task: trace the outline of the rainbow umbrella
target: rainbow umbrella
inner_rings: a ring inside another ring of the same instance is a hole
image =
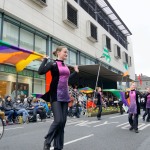
[[[93,93],[94,90],[93,89],[88,87],[86,87],[78,89],[79,91],[80,92],[88,94],[89,93]]]

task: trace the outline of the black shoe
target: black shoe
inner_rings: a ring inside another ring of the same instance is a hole
[[[44,142],[44,145],[43,150],[50,150],[50,145],[46,143],[46,139]]]
[[[129,130],[132,131],[133,129],[133,127],[130,127]]]
[[[145,118],[143,116],[143,121],[145,121]]]
[[[136,128],[135,133],[139,133],[138,128],[137,130]]]

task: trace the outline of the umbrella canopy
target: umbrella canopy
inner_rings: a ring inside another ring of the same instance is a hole
[[[32,93],[32,96],[37,98],[41,98],[41,97],[43,94]]]
[[[128,106],[129,105],[127,100],[125,98],[125,92],[121,90],[113,89],[105,89],[102,91],[109,92],[110,92],[119,99],[123,101],[122,102],[126,105],[124,106]]]
[[[88,94],[88,93],[92,93],[94,90],[92,88],[88,87],[86,87],[78,89],[80,92]]]

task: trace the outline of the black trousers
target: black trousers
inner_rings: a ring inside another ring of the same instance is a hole
[[[129,122],[131,126],[132,127],[136,130],[138,130],[138,114],[129,114],[128,118],[129,120]]]
[[[97,117],[97,118],[101,118],[102,109],[102,105],[97,105],[98,110]]]
[[[149,122],[150,120],[150,108],[146,108],[146,111],[148,115],[146,121]]]
[[[64,129],[66,122],[67,118],[68,104],[67,102],[60,102],[56,101],[52,103],[52,109],[54,117],[54,120],[50,127],[50,128],[47,135],[45,136],[46,142],[47,144],[51,145],[51,143],[54,139],[54,148],[63,149],[64,141]]]

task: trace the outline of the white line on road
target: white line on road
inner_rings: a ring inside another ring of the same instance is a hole
[[[140,130],[142,130],[148,127],[149,125],[150,127],[150,124],[148,124],[144,126],[139,129]]]
[[[4,130],[13,130],[23,128],[25,127],[17,127],[15,128],[9,128]]]
[[[120,117],[127,116],[129,114],[126,114],[122,115],[111,117],[108,119],[112,119]]]
[[[130,122],[126,122],[117,126],[115,127],[119,127],[129,123]]]
[[[90,134],[90,135],[79,138],[65,143],[63,144],[66,145],[77,142],[81,140],[83,140],[90,137],[94,136],[94,134]],[[52,150],[55,148],[53,147],[51,148],[49,149]]]
[[[119,123],[117,122],[111,122],[105,121],[104,123],[97,125],[93,126],[96,127],[106,125],[115,123]]]

